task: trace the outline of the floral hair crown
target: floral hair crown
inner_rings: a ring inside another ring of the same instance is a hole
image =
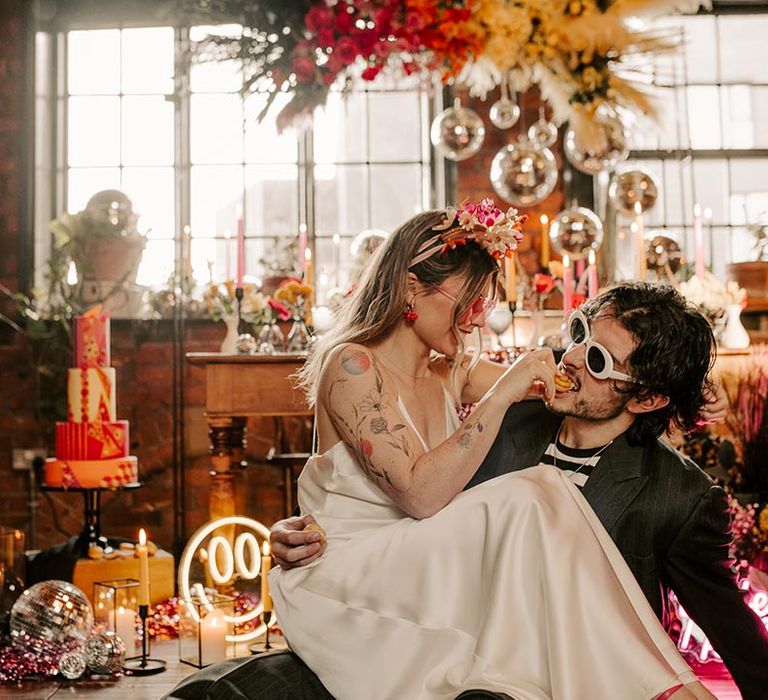
[[[496,260],[511,255],[523,238],[522,228],[528,216],[518,214],[518,210],[513,207],[502,213],[491,198],[485,198],[478,204],[465,204],[458,209],[451,207],[446,208],[444,220],[432,229],[440,232],[430,238],[421,245],[408,267],[412,267],[438,253],[442,254],[470,241],[474,241]]]

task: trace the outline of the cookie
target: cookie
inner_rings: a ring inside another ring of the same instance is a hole
[[[557,390],[562,391],[569,391],[574,388],[574,385],[570,378],[566,375],[560,374],[555,374],[554,380]]]
[[[327,540],[325,531],[319,524],[315,523],[311,523],[305,527],[303,531],[305,532],[310,531],[315,531],[319,533],[320,537],[319,543],[324,546]]]
[[[91,559],[98,560],[103,558],[104,554],[103,548],[97,545],[93,545],[88,548],[87,556]]]

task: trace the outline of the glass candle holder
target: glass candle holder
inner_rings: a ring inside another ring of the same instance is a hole
[[[182,662],[200,668],[226,659],[229,647],[228,637],[233,633],[232,618],[234,614],[235,598],[202,589],[202,586],[195,586],[189,599],[179,598],[179,657]]]
[[[18,529],[0,526],[0,627],[7,623],[11,608],[18,598],[24,587],[24,532]]]
[[[126,578],[94,582],[94,620],[96,628],[113,632],[123,639],[126,649],[126,658],[133,658],[136,654],[136,645],[140,638],[137,633],[139,581],[135,579]]]

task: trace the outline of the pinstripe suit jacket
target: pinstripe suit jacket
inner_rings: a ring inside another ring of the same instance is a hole
[[[673,590],[687,611],[703,630],[730,670],[745,700],[765,700],[768,696],[768,634],[759,618],[747,607],[729,564],[730,523],[725,492],[691,461],[661,441],[640,447],[632,446],[622,434],[606,449],[583,489],[583,493],[623,555],[656,613],[664,621],[667,588]],[[547,411],[538,400],[512,406],[508,411],[494,445],[468,487],[503,474],[537,465],[558,427],[560,419]]]

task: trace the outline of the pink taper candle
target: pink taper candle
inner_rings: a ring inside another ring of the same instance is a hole
[[[237,221],[237,270],[236,287],[243,287],[244,268],[245,260],[245,251],[244,222],[241,216]]]
[[[695,273],[698,278],[703,279],[704,275],[704,260],[703,239],[702,216],[702,211],[701,206],[697,203],[694,207],[694,234],[695,256]]]
[[[570,258],[566,253],[562,258],[563,266],[563,297],[564,317],[567,319],[572,309],[573,301],[573,272],[571,268],[571,263]]]
[[[594,250],[589,250],[589,263],[587,271],[588,279],[587,277],[588,285],[588,298],[592,298],[596,296],[598,292],[598,273],[596,263],[595,253]]]

